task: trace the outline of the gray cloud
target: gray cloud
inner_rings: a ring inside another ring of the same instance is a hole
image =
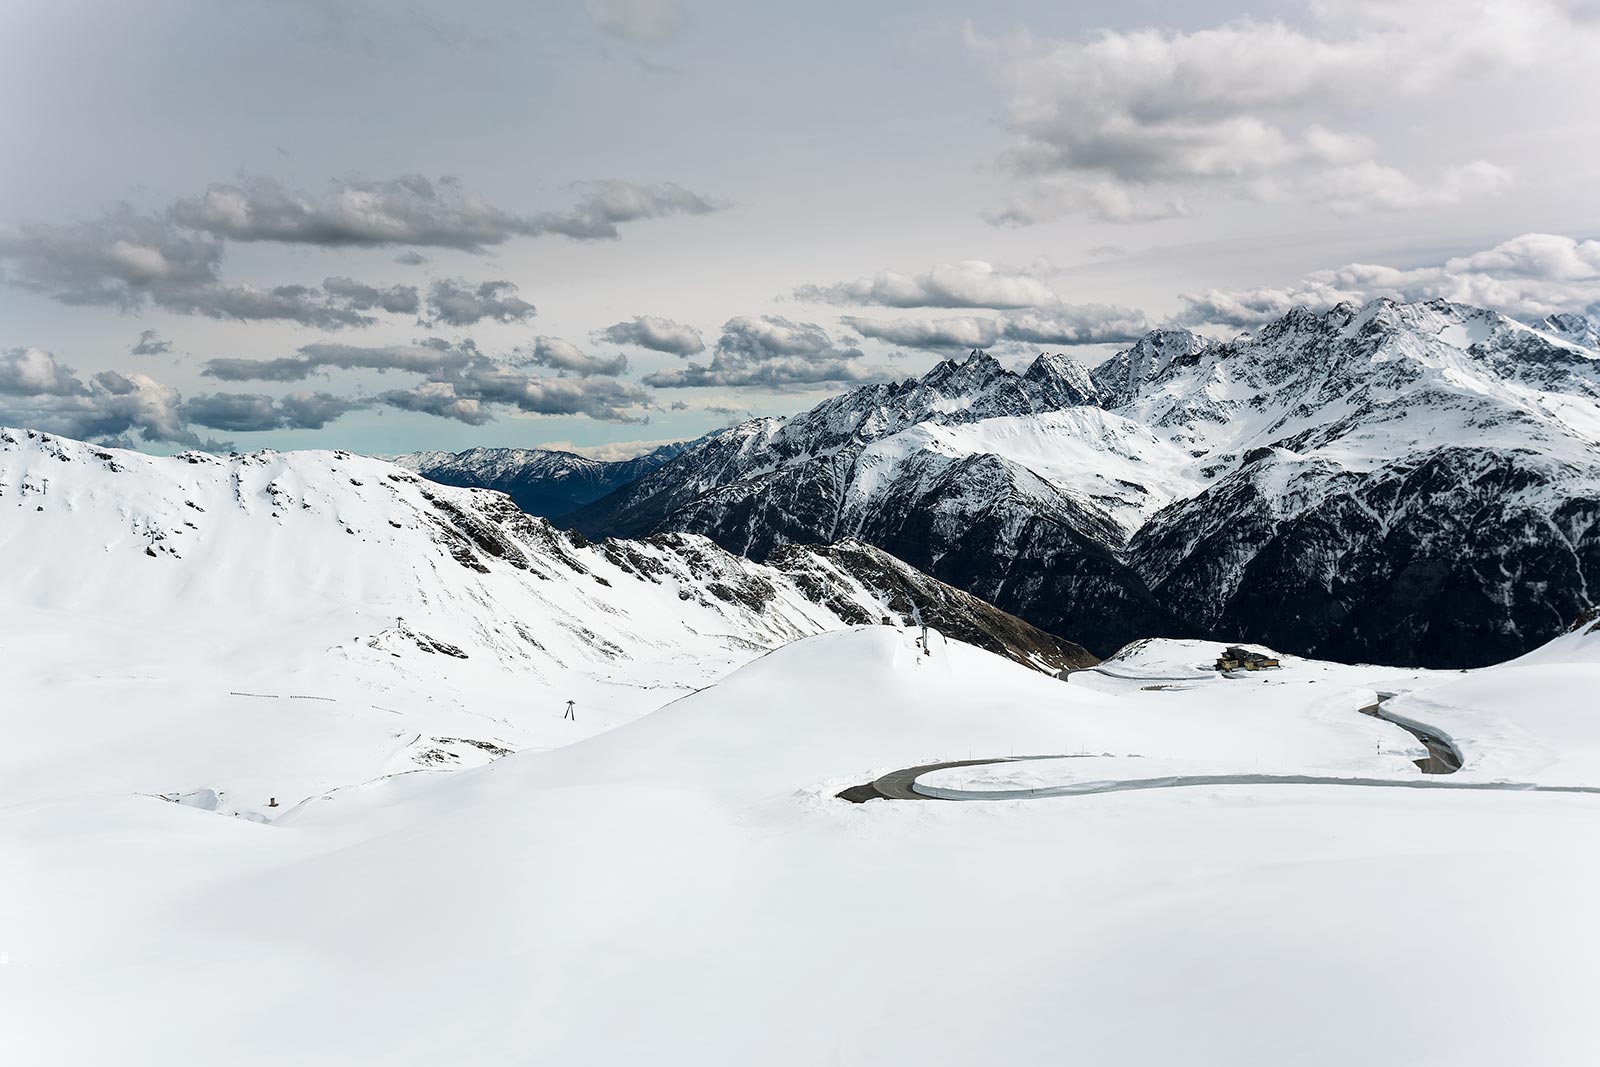
[[[565,211],[542,213],[534,218],[534,232],[555,233],[581,240],[613,239],[619,236],[617,226],[622,223],[677,214],[699,215],[718,210],[721,205],[710,199],[673,183],[644,186],[615,180],[603,180],[583,184],[586,193],[577,205]]]
[[[540,335],[536,337],[533,349],[527,358],[529,362],[585,377],[596,375],[619,375],[628,369],[628,358],[620,353],[608,358],[596,357],[583,352],[571,343],[560,338]]]
[[[0,422],[27,426],[79,439],[101,439],[138,433],[145,441],[180,444],[198,447],[206,445],[187,428],[181,412],[181,393],[143,374],[102,371],[83,380],[48,353],[34,347],[0,351]]]
[[[963,317],[928,320],[897,319],[893,320],[876,320],[853,316],[843,316],[840,321],[861,336],[899,347],[933,351],[982,349],[994,345],[1001,337],[999,317]]]
[[[371,400],[341,397],[324,392],[296,392],[278,400],[264,394],[234,393],[201,394],[183,402],[179,409],[182,417],[189,422],[230,432],[257,432],[282,429],[321,429],[329,422],[351,411],[370,406]]]
[[[642,315],[629,321],[619,322],[593,334],[595,340],[621,344],[630,344],[656,351],[685,356],[697,354],[705,350],[705,343],[699,331],[690,326],[654,316]]]
[[[171,208],[172,217],[183,226],[220,238],[329,246],[364,246],[407,244],[477,250],[527,231],[525,220],[463,193],[455,182],[447,179],[435,182],[416,174],[383,181],[346,180],[335,183],[328,195],[320,199],[289,189],[270,177],[251,177],[238,184],[212,184],[202,196],[178,200]]]
[[[859,348],[838,348],[819,325],[795,322],[776,316],[745,317],[732,318],[725,324],[710,363],[663,370],[645,377],[645,384],[659,388],[710,386],[730,387],[747,386],[779,390],[829,383],[849,383],[886,380],[891,376],[882,368],[864,365]]]
[[[1031,344],[1068,345],[1107,343],[1124,343],[1136,341],[1154,326],[1141,311],[1114,305],[1086,304],[1024,310],[1002,315],[1002,336],[1004,340]]]
[[[643,417],[634,410],[643,406],[649,395],[639,385],[604,376],[605,361],[594,361],[585,371],[570,365],[561,369],[578,372],[575,376],[541,377],[512,362],[489,357],[469,341],[454,344],[431,338],[419,344],[363,346],[324,342],[302,346],[295,356],[264,360],[214,359],[207,362],[203,374],[226,381],[301,381],[325,369],[393,371],[421,375],[425,380],[413,387],[386,391],[375,397],[377,403],[479,425],[494,419],[496,405],[536,414],[582,414],[607,421],[639,422]],[[561,360],[570,360],[572,346],[555,338],[539,338],[529,360],[562,367]]]
[[[394,261],[398,264],[410,266],[418,266],[423,265],[429,262],[429,258],[412,249],[401,253],[394,257]]]
[[[536,306],[517,297],[518,287],[508,280],[485,281],[475,286],[461,279],[443,279],[435,282],[430,289],[428,303],[435,320],[457,326],[473,325],[485,319],[506,323],[526,320],[536,314]]]
[[[300,347],[296,356],[261,360],[229,358],[208,359],[202,372],[206,376],[228,381],[300,381],[323,369],[398,371],[436,375],[484,358],[469,340],[456,346],[435,338],[421,343],[361,346],[330,342],[318,342]]]
[[[68,226],[28,225],[0,232],[0,261],[13,265],[8,282],[49,294],[61,302],[76,305],[113,305],[129,309],[138,308],[149,294],[214,286],[223,254],[221,243],[177,230],[161,219],[138,214],[123,204],[96,219]]]
[[[170,353],[173,349],[172,343],[160,338],[154,329],[147,329],[142,331],[137,342],[130,349],[131,354],[138,355],[156,355]]]
[[[905,308],[918,307],[958,308],[963,307],[1017,308],[1058,303],[1058,295],[1034,270],[999,266],[978,259],[942,265],[912,276],[887,270],[849,282],[826,285],[805,285],[793,290],[797,300],[844,305],[874,305]]]
[[[0,394],[15,396],[70,396],[83,392],[84,386],[68,367],[58,363],[50,353],[36,348],[14,348],[0,352]]]
[[[636,42],[658,41],[674,34],[681,28],[683,18],[679,0],[585,0],[585,8],[595,25],[604,32]]]
[[[150,303],[175,313],[239,321],[278,320],[327,329],[371,325],[375,320],[362,311],[406,305],[408,292],[414,305],[415,291],[401,285],[383,291],[343,278],[328,278],[329,289],[292,284],[267,288],[223,282],[219,276],[224,247],[220,241],[185,230],[164,217],[138,214],[124,204],[96,218],[64,226],[27,225],[0,233],[0,264],[8,265],[6,281],[70,305],[105,305],[132,312]]]
[[[334,183],[329,193],[319,198],[287,187],[271,178],[253,177],[236,184],[212,184],[202,196],[178,200],[169,211],[177,224],[218,239],[273,242],[328,247],[406,245],[478,251],[516,237],[555,233],[586,240],[616,238],[620,223],[675,214],[704,214],[718,208],[712,200],[671,183],[644,185],[607,179],[581,184],[582,197],[572,208],[521,216],[464,193],[454,180],[409,175],[387,180],[346,180]]]
[[[500,405],[533,414],[560,415],[580,414],[603,421],[638,423],[646,420],[634,411],[646,402],[648,394],[636,384],[603,377],[577,378],[546,378],[529,375],[514,368],[486,363],[467,367],[406,390],[393,390],[378,395],[377,401],[399,409],[428,413],[478,426],[494,419],[493,406]]]
[[[328,294],[346,302],[351,308],[362,311],[377,309],[396,314],[415,314],[419,309],[419,292],[414,286],[396,285],[383,289],[362,283],[345,276],[334,276],[323,279],[322,287]]]
[[[900,347],[933,351],[964,350],[989,347],[1002,342],[1053,345],[1071,345],[1132,342],[1147,333],[1153,325],[1142,312],[1121,306],[1089,304],[1015,310],[991,317],[959,317],[924,320],[899,319],[878,320],[846,315],[839,320],[860,335]]]
[[[1140,221],[1185,212],[1181,191],[1211,188],[1250,198],[1310,200],[1349,213],[1453,202],[1501,190],[1509,178],[1504,170],[1485,160],[1461,160],[1434,176],[1412,176],[1380,162],[1378,146],[1360,133],[1324,126],[1325,118],[1427,97],[1446,98],[1452,85],[1524,71],[1551,60],[1551,49],[1579,57],[1594,47],[1597,26],[1568,3],[1529,0],[1462,27],[1443,2],[1400,6],[1342,1],[1312,5],[1308,26],[1245,18],[1198,30],[1106,30],[1086,38],[1051,42],[1020,33],[994,40],[969,31],[969,45],[1010,94],[1009,124],[1017,140],[1001,161],[1013,171],[1038,183],[990,220],[1021,225],[1083,212],[1109,221]]]
[[[203,394],[184,400],[180,392],[143,374],[103,371],[83,380],[44,350],[21,348],[0,352],[0,421],[18,423],[79,439],[116,439],[131,447],[138,443],[129,438],[136,433],[143,441],[216,448],[220,443],[201,439],[189,428],[193,424],[237,433],[282,429],[319,429],[347,412],[371,405],[367,399],[339,397],[325,392],[296,392],[277,400],[262,394],[221,393]]]

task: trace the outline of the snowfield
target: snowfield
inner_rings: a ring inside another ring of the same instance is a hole
[[[1123,1064],[1579,1064],[1599,1061],[1598,794],[1240,783],[1036,799],[844,802],[838,792],[900,767],[973,757],[1052,756],[958,775],[966,788],[1005,788],[1017,773],[1109,780],[1219,771],[1420,781],[1421,743],[1401,728],[1359,712],[1372,702],[1448,733],[1466,760],[1452,780],[1600,787],[1600,634],[1591,622],[1521,660],[1472,672],[1397,670],[1285,658],[1283,670],[1224,678],[1209,669],[1217,644],[1152,640],[1064,681],[913,626],[846,626],[791,585],[757,610],[707,593],[720,567],[758,567],[654,547],[663,583],[533,524],[499,546],[523,553],[523,569],[473,543],[465,565],[423,491],[489,523],[498,497],[392,479],[387,464],[323,453],[189,462],[79,454],[87,446],[35,441],[0,453],[0,646],[5,662],[0,721],[0,1025],[6,1062],[33,1065],[966,1064],[1017,1061]]]

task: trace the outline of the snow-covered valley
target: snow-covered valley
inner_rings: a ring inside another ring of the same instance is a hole
[[[0,1025],[15,1063],[40,1064],[965,1063],[1073,1058],[1112,1063],[1583,1063],[1600,1055],[1587,1008],[1600,992],[1600,922],[1592,906],[1600,794],[1248,782],[1274,773],[1421,783],[1422,743],[1400,726],[1360,713],[1373,703],[1445,733],[1464,757],[1451,782],[1600,788],[1600,632],[1592,619],[1519,661],[1468,672],[1350,666],[1284,657],[1282,669],[1219,675],[1215,642],[1151,640],[1062,680],[1013,646],[1011,659],[919,628],[861,556],[810,550],[764,567],[684,536],[590,545],[521,515],[497,494],[430,486],[387,464],[332,452],[157,459],[11,430],[0,455],[0,647],[6,664],[0,720]],[[979,791],[1222,773],[1229,783],[1025,799],[848,803],[836,794],[899,767],[1002,755],[1050,757],[929,776],[925,784]],[[910,597],[992,641],[1021,633],[925,584]]]

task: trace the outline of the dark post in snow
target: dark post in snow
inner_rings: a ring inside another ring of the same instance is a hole
[[[574,708],[576,703],[572,700],[568,700],[566,704],[566,710],[564,715],[564,719],[575,721],[575,715]]]

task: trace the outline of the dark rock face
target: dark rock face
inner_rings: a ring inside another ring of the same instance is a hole
[[[543,517],[559,517],[592,502],[660,467],[689,445],[669,445],[626,461],[601,461],[567,452],[539,449],[477,448],[458,453],[428,452],[399,457],[394,461],[440,484],[466,488],[487,488],[506,493],[526,513]]]
[[[1590,320],[1560,315],[1532,329],[1485,310],[1439,301],[1411,304],[1376,301],[1317,314],[1300,308],[1247,337],[1219,344],[1182,330],[1157,330],[1089,372],[1060,356],[1042,356],[1018,374],[984,355],[941,364],[920,379],[854,390],[787,420],[761,420],[712,435],[643,477],[576,511],[566,521],[593,535],[690,531],[754,558],[768,558],[789,544],[858,538],[1050,631],[1070,634],[1102,656],[1140,636],[1199,636],[1252,641],[1308,656],[1439,667],[1482,665],[1518,655],[1558,635],[1600,585],[1600,338]],[[1028,432],[1027,448],[1005,443]]]
[[[816,601],[842,615],[845,611],[831,598],[832,580],[818,562],[826,563],[832,571],[846,574],[882,599],[892,612],[911,622],[927,625],[954,639],[986,649],[1030,667],[1052,673],[1095,665],[1099,659],[1076,643],[1062,639],[955,587],[929,577],[888,553],[853,539],[826,546],[785,546],[770,556],[769,564],[791,576]],[[875,623],[878,619],[861,619],[861,623]]]

